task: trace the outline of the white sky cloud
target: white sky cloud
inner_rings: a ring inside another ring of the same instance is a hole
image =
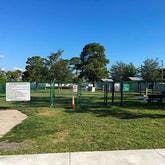
[[[0,55],[0,59],[3,59],[5,57],[1,52]]]
[[[13,67],[13,70],[17,70],[24,71],[26,70],[18,67]]]
[[[5,71],[5,68],[0,68],[1,71]]]

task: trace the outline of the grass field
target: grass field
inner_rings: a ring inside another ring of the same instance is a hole
[[[16,106],[16,103],[6,103],[3,95],[1,95],[0,100],[1,109],[16,108],[28,115],[28,118],[21,124],[17,126],[2,138],[0,140],[0,154],[23,154],[38,153],[57,152],[80,151],[86,151],[128,149],[160,148],[165,148],[165,108],[164,104],[160,105],[156,103],[149,105],[144,102],[138,101],[138,96],[133,95],[129,96],[130,95],[125,96],[125,104],[121,107],[119,104],[119,99],[115,100],[115,104],[111,105],[105,106],[103,102],[103,94],[101,91],[94,93],[84,92],[81,97],[81,103],[76,111],[72,110],[71,101],[72,93],[67,90],[63,90],[60,94],[56,93],[56,108],[49,108],[50,98],[48,90],[32,91],[32,100],[31,104],[26,103],[22,103]]]

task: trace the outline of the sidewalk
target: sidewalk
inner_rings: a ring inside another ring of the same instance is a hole
[[[135,150],[117,151],[113,151],[93,152],[85,152],[65,153],[45,154],[26,155],[10,156],[0,156],[0,165],[52,165],[165,165],[165,149],[157,149],[155,150]]]
[[[0,137],[1,137],[11,130],[14,127],[19,124],[24,120],[28,117],[27,116],[19,111],[17,110],[0,110]]]

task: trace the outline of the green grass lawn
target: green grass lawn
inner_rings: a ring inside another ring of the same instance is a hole
[[[95,151],[125,149],[165,148],[165,105],[157,105],[157,103],[151,105],[141,102],[137,102],[136,96],[127,96],[126,102],[123,107],[119,107],[117,99],[115,105],[104,106],[103,101],[103,93],[101,92],[83,94],[81,98],[81,103],[75,112],[71,107],[71,95],[68,90],[67,90],[57,95],[55,108],[49,108],[49,94],[45,91],[36,92],[32,93],[33,96],[31,106],[23,104],[16,108],[28,115],[28,118],[21,124],[12,129],[10,132],[0,139],[0,154],[22,154],[39,153],[58,152],[81,151]],[[15,104],[5,102],[3,97],[0,98],[1,109],[8,108],[13,108]]]

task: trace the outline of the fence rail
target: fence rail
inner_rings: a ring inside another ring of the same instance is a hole
[[[0,83],[0,108],[12,108],[16,106],[25,107],[33,106],[34,107],[57,107],[72,108],[72,99],[74,95],[76,106],[84,108],[90,106],[100,106],[100,107],[118,104],[142,104],[146,104],[146,99],[142,96],[146,95],[146,88],[148,93],[157,94],[165,92],[165,84],[158,82],[153,84],[144,82],[138,83],[140,82],[123,82],[123,88],[120,83],[116,83],[112,82],[111,83],[105,82],[98,82],[96,85],[96,91],[91,91],[91,84],[87,83],[63,83],[47,82],[37,83],[34,82],[30,83],[31,91],[31,98],[30,102],[6,102],[6,83]],[[73,92],[73,85],[78,85],[77,92]]]

